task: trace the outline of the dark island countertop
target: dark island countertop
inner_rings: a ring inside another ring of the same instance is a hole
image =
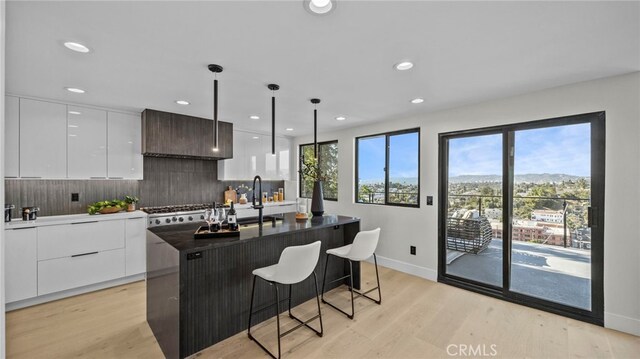
[[[194,239],[193,236],[196,230],[201,226],[207,226],[204,222],[196,223],[180,224],[150,228],[147,229],[179,251],[200,250],[238,244],[253,240],[259,240],[267,237],[280,235],[342,225],[350,223],[358,222],[360,218],[328,214],[321,217],[313,217],[305,221],[295,220],[295,213],[286,213],[282,221],[278,221],[274,227],[271,221],[265,222],[261,229],[258,225],[240,226],[240,237],[204,239]]]

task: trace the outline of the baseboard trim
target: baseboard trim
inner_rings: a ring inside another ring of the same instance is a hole
[[[640,336],[640,319],[637,319],[625,316],[607,312],[605,310],[604,321],[604,326],[607,328],[616,330],[624,332],[638,336]]]
[[[396,270],[402,272],[413,275],[432,281],[437,282],[437,271],[429,268],[423,267],[408,263],[385,257],[377,255],[377,260],[379,265]],[[373,258],[371,258],[366,261],[373,263]]]
[[[145,273],[139,274],[99,283],[58,292],[35,297],[9,303],[6,303],[5,310],[7,312],[52,301],[61,299],[86,293],[108,288],[125,284],[145,279]]]

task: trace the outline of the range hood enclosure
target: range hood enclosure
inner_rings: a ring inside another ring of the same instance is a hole
[[[233,157],[233,123],[219,122],[218,145],[218,152],[213,152],[213,120],[147,109],[142,113],[142,152],[144,156],[156,157],[183,158],[210,160],[228,159]]]

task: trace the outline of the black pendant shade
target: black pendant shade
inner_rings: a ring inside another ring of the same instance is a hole
[[[214,122],[213,135],[214,139],[213,151],[216,152],[218,151],[218,82],[217,78],[214,78],[214,87],[213,110],[213,118]],[[223,67],[219,65],[213,64],[208,65],[208,69],[216,75],[223,71]]]
[[[275,94],[272,94],[271,104],[272,108],[272,155],[276,155],[275,146]],[[267,87],[273,92],[274,92],[280,89],[279,85],[275,84],[269,84]]]
[[[320,103],[320,99],[314,98],[310,100],[312,104],[314,104],[314,158],[318,159],[318,154],[317,135],[317,108],[315,108],[315,104],[316,105]]]

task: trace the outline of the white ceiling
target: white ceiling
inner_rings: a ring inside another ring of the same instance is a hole
[[[238,128],[270,130],[270,92],[265,85],[274,82],[282,87],[277,93],[277,131],[288,136],[312,133],[312,97],[323,99],[319,107],[319,131],[327,131],[377,121],[382,121],[582,81],[640,70],[640,2],[561,2],[381,2],[339,1],[336,10],[327,16],[313,16],[303,9],[302,1],[171,2],[7,2],[6,90],[10,93],[127,110],[150,108],[212,118],[212,75],[206,68],[210,62],[224,66],[220,79],[220,119],[234,122]],[[69,51],[61,45],[65,40],[86,43],[94,51],[85,55]],[[408,59],[415,63],[413,70],[397,72],[392,64]],[[65,86],[87,89],[83,96],[66,92]],[[184,98],[192,104],[184,108],[173,101]],[[414,97],[426,98],[419,106],[408,102]],[[333,120],[338,115],[348,116],[347,122]],[[260,114],[261,120],[249,120],[251,114]],[[294,132],[284,132],[285,127],[294,127]]]

